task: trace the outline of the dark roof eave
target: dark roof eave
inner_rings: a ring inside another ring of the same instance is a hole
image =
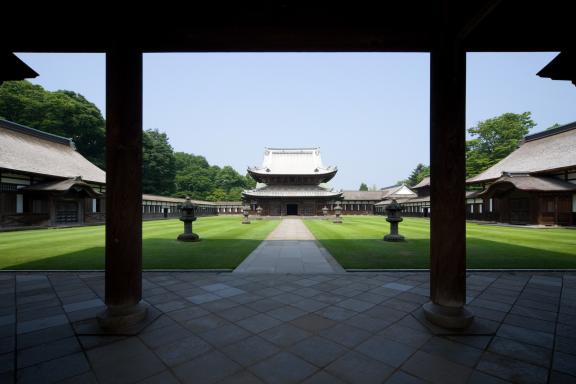
[[[29,78],[36,78],[39,74],[15,55],[10,52],[2,52],[0,55],[1,66],[0,75],[0,84],[4,81],[14,81],[23,80]]]
[[[100,197],[103,195],[100,193],[95,191],[90,185],[83,181],[70,182],[69,184],[67,180],[61,180],[59,181],[42,183],[29,186],[20,189],[20,191],[25,192],[47,193],[60,194],[64,194],[69,192],[72,188],[76,187],[80,187],[83,191],[87,193],[89,197],[94,198]],[[65,184],[67,183],[70,185]]]
[[[242,196],[258,197],[263,198],[261,197],[274,198],[293,197],[314,198],[331,198],[340,197],[342,196],[342,192],[338,192],[326,191],[327,194],[322,196],[323,195],[317,196],[289,196],[267,195],[258,195],[253,193],[258,193],[258,191],[251,190],[246,190],[242,192]]]
[[[553,80],[559,80],[570,81],[576,86],[576,51],[564,51],[559,54],[536,74],[539,76],[545,78],[549,78]]]
[[[248,168],[248,173],[250,174],[266,176],[322,176],[326,175],[335,174],[337,171],[337,169],[331,169],[331,170],[312,173],[279,173],[269,172],[251,169],[252,168]]]
[[[69,177],[64,176],[60,175],[48,174],[33,172],[17,169],[0,167],[0,171],[4,171],[18,173],[22,173],[34,176],[35,175],[37,175],[41,177],[52,177],[56,178],[60,180],[65,180],[69,178]],[[105,187],[106,183],[107,182],[103,181],[97,181],[83,178],[83,182],[90,183],[99,184]]]
[[[564,167],[553,168],[530,172],[526,172],[532,176],[543,176],[547,174],[558,172],[573,170],[576,170],[576,164]],[[471,180],[475,178],[473,177],[469,179],[465,181],[467,185],[473,185],[477,184],[493,182],[499,179],[502,176],[477,180]],[[476,177],[480,175],[474,176]]]
[[[61,136],[29,127],[25,125],[10,121],[2,119],[0,119],[0,127],[31,136],[51,141],[56,143],[70,146],[74,146],[72,139]]]
[[[474,178],[472,178],[465,181],[466,185],[472,185],[484,183],[491,182],[492,182],[499,179],[497,178],[490,178],[478,180],[471,180]]]
[[[507,179],[497,180],[490,185],[490,186],[480,193],[475,196],[479,197],[483,197],[489,194],[496,186],[503,185],[507,184],[516,189],[521,191],[528,192],[569,192],[576,191],[576,184],[572,184],[561,180],[549,180],[550,183],[553,183],[557,185],[548,185],[546,189],[542,188],[532,187],[528,187],[520,185],[514,182],[513,178],[505,178]]]

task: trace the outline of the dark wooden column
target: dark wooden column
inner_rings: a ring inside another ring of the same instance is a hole
[[[466,52],[459,43],[456,35],[444,35],[438,38],[430,56],[431,78],[430,142],[431,147],[431,230],[430,251],[431,255],[430,286],[431,303],[425,304],[424,309],[428,320],[438,325],[448,328],[466,328],[474,318],[463,307],[466,301],[466,287],[465,166]]]
[[[146,317],[146,307],[140,304],[142,296],[142,137],[142,52],[134,49],[117,47],[106,52],[106,160],[107,164],[106,181],[106,246],[105,299],[108,310],[99,318],[102,328],[123,328]]]

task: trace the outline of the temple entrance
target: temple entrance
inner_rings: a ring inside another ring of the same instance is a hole
[[[287,204],[286,207],[286,214],[289,215],[298,215],[298,204]]]
[[[55,205],[56,216],[55,220],[56,224],[60,224],[77,223],[78,221],[78,203],[75,201],[57,201]]]
[[[510,224],[528,224],[530,220],[529,210],[530,206],[528,198],[510,198]]]

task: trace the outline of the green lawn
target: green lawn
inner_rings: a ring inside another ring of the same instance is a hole
[[[400,233],[406,237],[407,241],[402,243],[383,242],[382,238],[389,230],[389,225],[382,216],[362,217],[348,217],[343,218],[344,224],[334,224],[330,221],[312,220],[304,221],[308,227],[344,268],[429,268],[429,221],[425,219],[407,218],[400,224]],[[542,229],[493,226],[468,223],[467,228],[467,260],[469,268],[576,268],[576,230],[551,228]]]
[[[183,225],[178,219],[170,220],[148,221],[143,223],[143,256],[144,268],[156,269],[189,268],[235,268],[277,225],[280,220],[255,220],[249,225],[241,225],[242,217],[201,217],[193,225],[194,232],[199,234],[202,240],[195,243],[183,243],[176,240],[177,235],[183,231]],[[85,227],[35,230],[0,233],[0,269],[102,269],[104,265],[104,225]]]
[[[240,217],[200,217],[194,224],[194,230],[203,240],[197,243],[182,243],[175,240],[178,234],[182,232],[182,223],[177,220],[143,222],[143,249],[144,267],[152,269],[205,268],[234,268],[277,226],[278,220],[252,221],[251,225],[242,225]],[[347,217],[340,226],[324,220],[304,220],[307,226],[344,268],[427,268],[429,264],[429,220],[406,217],[400,225],[400,233],[406,236],[407,241],[402,243],[392,243],[381,241],[384,234],[388,232],[389,226],[384,217]],[[576,229],[540,229],[503,227],[473,224],[467,224],[468,264],[469,268],[576,268]],[[102,269],[104,264],[104,226],[36,230],[0,233],[0,269]]]

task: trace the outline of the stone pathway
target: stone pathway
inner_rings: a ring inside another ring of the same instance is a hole
[[[499,384],[508,383],[576,383],[576,273],[507,273],[473,272],[467,278],[469,309],[476,315],[476,321],[491,325],[495,332],[491,335],[450,336],[436,335],[417,320],[421,305],[428,301],[429,272],[348,273],[342,274],[260,274],[169,272],[144,272],[143,277],[143,296],[145,301],[163,314],[140,334],[132,337],[75,335],[70,323],[92,317],[103,310],[104,273],[24,273],[0,273],[0,383],[195,383],[255,383],[264,384],[287,383],[384,383],[388,384],[409,383]]]
[[[305,225],[300,219],[283,219],[278,227],[233,271],[243,273],[344,273],[344,269],[336,262],[326,249],[322,247]]]

